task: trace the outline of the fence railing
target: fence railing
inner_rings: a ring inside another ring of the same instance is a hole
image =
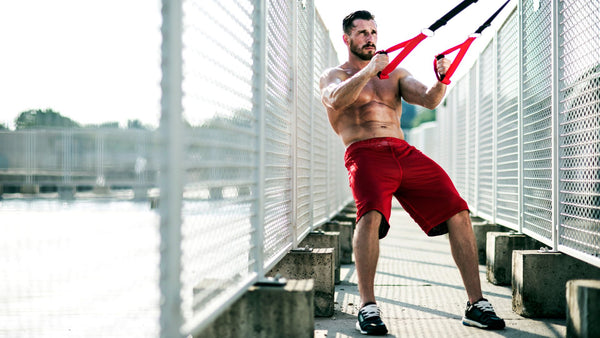
[[[597,30],[600,25],[600,2],[577,0],[533,1],[521,0],[469,71],[453,85],[437,115],[439,121],[410,131],[409,138],[417,147],[422,147],[448,171],[462,195],[466,198],[474,215],[529,235],[552,248],[600,267],[600,37]],[[423,143],[425,133],[439,136],[437,148]]]
[[[343,159],[344,146],[329,127],[326,113],[320,101],[318,82],[322,70],[335,64],[337,59],[326,29],[315,10],[314,1],[258,0],[163,1],[163,119],[161,123],[163,141],[166,149],[161,168],[161,290],[164,301],[161,308],[161,337],[174,337],[197,333],[255,282],[262,279],[271,268],[312,230],[324,223],[351,200]],[[206,186],[217,199],[207,200],[199,197]]]

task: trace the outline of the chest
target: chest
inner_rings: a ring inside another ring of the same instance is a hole
[[[356,102],[362,104],[373,101],[380,101],[392,106],[398,101],[399,97],[399,93],[396,86],[388,80],[381,80],[378,78],[373,78],[368,82],[362,90]]]

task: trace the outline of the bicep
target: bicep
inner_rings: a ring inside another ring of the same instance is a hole
[[[399,79],[399,88],[401,97],[408,103],[413,104],[423,105],[426,93],[428,88],[422,83],[413,77],[413,76],[409,74]]]
[[[325,105],[331,106],[332,94],[342,81],[342,79],[331,72],[328,73],[321,77],[320,81],[321,97],[322,100]]]

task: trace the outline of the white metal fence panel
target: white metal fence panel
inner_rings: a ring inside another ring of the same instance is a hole
[[[498,32],[496,40],[497,44],[497,108],[496,165],[496,222],[517,230],[519,229],[519,128],[518,95],[519,88],[518,77],[519,73],[518,34],[518,18],[517,11],[513,11]]]
[[[296,110],[296,171],[295,175],[296,183],[296,234],[297,238],[305,236],[307,232],[311,230],[312,222],[312,177],[311,173],[312,157],[312,117],[314,113],[312,109],[313,101],[313,78],[314,30],[315,11],[313,2],[307,3],[297,2],[297,40],[297,57],[298,67],[297,71]]]
[[[456,95],[454,119],[454,127],[452,128],[453,142],[456,152],[453,160],[454,183],[457,189],[462,196],[466,196],[467,190],[467,156],[468,129],[467,121],[468,113],[467,109],[468,105],[468,80],[465,76],[456,83],[455,88]]]
[[[312,130],[313,134],[313,162],[312,175],[313,217],[317,223],[326,221],[328,214],[328,194],[327,190],[328,164],[327,158],[328,150],[328,141],[330,133],[332,133],[328,120],[320,99],[319,80],[320,76],[330,63],[330,56],[328,50],[331,45],[329,41],[327,31],[321,20],[318,16],[315,20],[314,52],[313,107],[315,107],[313,118]]]
[[[440,164],[452,179],[453,175],[453,159],[450,152],[454,149],[452,146],[452,138],[453,132],[451,129],[453,126],[453,122],[454,107],[456,99],[456,94],[450,93],[447,97],[445,107],[438,107],[436,114],[436,118],[438,122],[440,147],[439,158],[439,166]]]
[[[214,312],[235,294],[241,292],[257,275],[255,244],[256,234],[252,224],[253,206],[255,202],[258,155],[257,121],[253,109],[253,35],[253,1],[184,1],[183,6],[183,84],[183,130],[178,131],[185,136],[183,145],[183,188],[181,256],[181,306],[184,324],[188,330]],[[211,27],[211,34],[207,34],[206,26]]]
[[[560,218],[559,249],[564,250],[580,258],[600,265],[600,77],[600,1],[565,0],[559,2],[559,35],[560,47],[559,51],[560,65],[559,73],[560,85],[559,101],[560,119],[559,127],[560,143],[559,163],[560,171]]]
[[[596,1],[570,0],[532,1],[522,0],[505,20],[491,44],[485,49],[469,73],[469,116],[466,123],[470,126],[468,142],[467,178],[468,182],[467,199],[474,214],[483,218],[525,233],[558,250],[600,267],[600,38],[597,31],[600,26],[600,3]],[[463,89],[458,83],[448,94],[446,109],[461,111],[461,105],[454,103]],[[462,156],[461,143],[447,152],[456,159]],[[439,117],[436,128],[440,134],[447,123],[444,117]],[[461,181],[460,166],[455,166],[458,185]],[[452,116],[460,112],[449,112],[446,116]],[[440,145],[438,149],[443,150],[446,145]]]
[[[161,315],[161,336],[170,337],[199,333],[217,315],[236,300],[253,283],[263,278],[269,270],[316,226],[326,221],[333,211],[340,210],[351,198],[347,187],[343,192],[339,187],[348,185],[346,174],[340,176],[339,163],[343,166],[343,146],[330,129],[320,98],[318,79],[324,69],[331,66],[335,56],[325,28],[315,12],[313,1],[264,0],[260,1],[184,1],[181,14],[164,12],[168,17],[168,28],[177,30],[177,18],[183,29],[181,65],[183,76],[177,81],[177,64],[169,62],[177,58],[177,50],[164,50],[163,72],[170,76],[163,86],[163,101],[177,100],[176,89],[180,80],[184,95],[182,113],[163,104],[164,121],[175,120],[180,113],[184,121],[182,127],[165,130],[163,142],[172,133],[186,135],[178,149],[175,141],[171,146],[182,152],[182,201],[178,207],[177,196],[161,194],[163,233],[162,293],[165,299]],[[172,173],[163,177],[164,188],[178,185],[177,165],[167,164]],[[177,40],[177,35],[164,34],[164,41]],[[177,217],[181,213],[181,234]],[[177,7],[170,1],[166,9]],[[207,22],[212,26],[210,32],[205,29]]]
[[[477,197],[478,185],[478,146],[479,142],[478,135],[479,120],[478,107],[478,97],[477,82],[478,66],[476,62],[471,68],[468,73],[468,89],[469,93],[468,124],[468,163],[467,167],[468,173],[467,177],[468,183],[468,188],[466,198],[472,213],[477,214],[478,212],[478,201]]]
[[[494,217],[494,129],[494,86],[489,84],[494,82],[494,59],[495,59],[493,43],[490,43],[484,50],[479,59],[479,76],[478,83],[479,91],[478,95],[479,99],[478,112],[479,119],[478,124],[478,189],[477,193],[478,197],[478,216],[484,217],[493,221]]]
[[[291,229],[285,225],[291,224],[291,163],[291,120],[293,105],[293,41],[292,13],[294,6],[293,2],[282,0],[268,0],[267,6],[267,57],[265,123],[265,191],[264,244],[265,268],[275,263],[291,246],[293,240]]]
[[[552,240],[552,222],[553,218],[552,187],[552,115],[551,106],[552,74],[551,1],[524,1],[521,9],[522,15],[522,44],[521,48],[523,55],[522,83],[523,137],[523,231],[541,241],[550,245]]]

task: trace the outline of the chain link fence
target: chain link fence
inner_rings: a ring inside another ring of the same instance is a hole
[[[409,140],[420,140],[424,131],[437,130],[442,139],[438,148],[430,150],[432,157],[447,153],[439,158],[441,164],[448,171],[462,195],[466,198],[474,215],[526,234],[557,250],[600,267],[600,37],[597,33],[600,26],[600,2],[576,0],[537,1],[521,0],[498,30],[491,42],[484,49],[473,66],[448,92],[445,107],[441,107],[436,124],[409,132]],[[456,134],[453,139],[444,138],[448,132]]]

